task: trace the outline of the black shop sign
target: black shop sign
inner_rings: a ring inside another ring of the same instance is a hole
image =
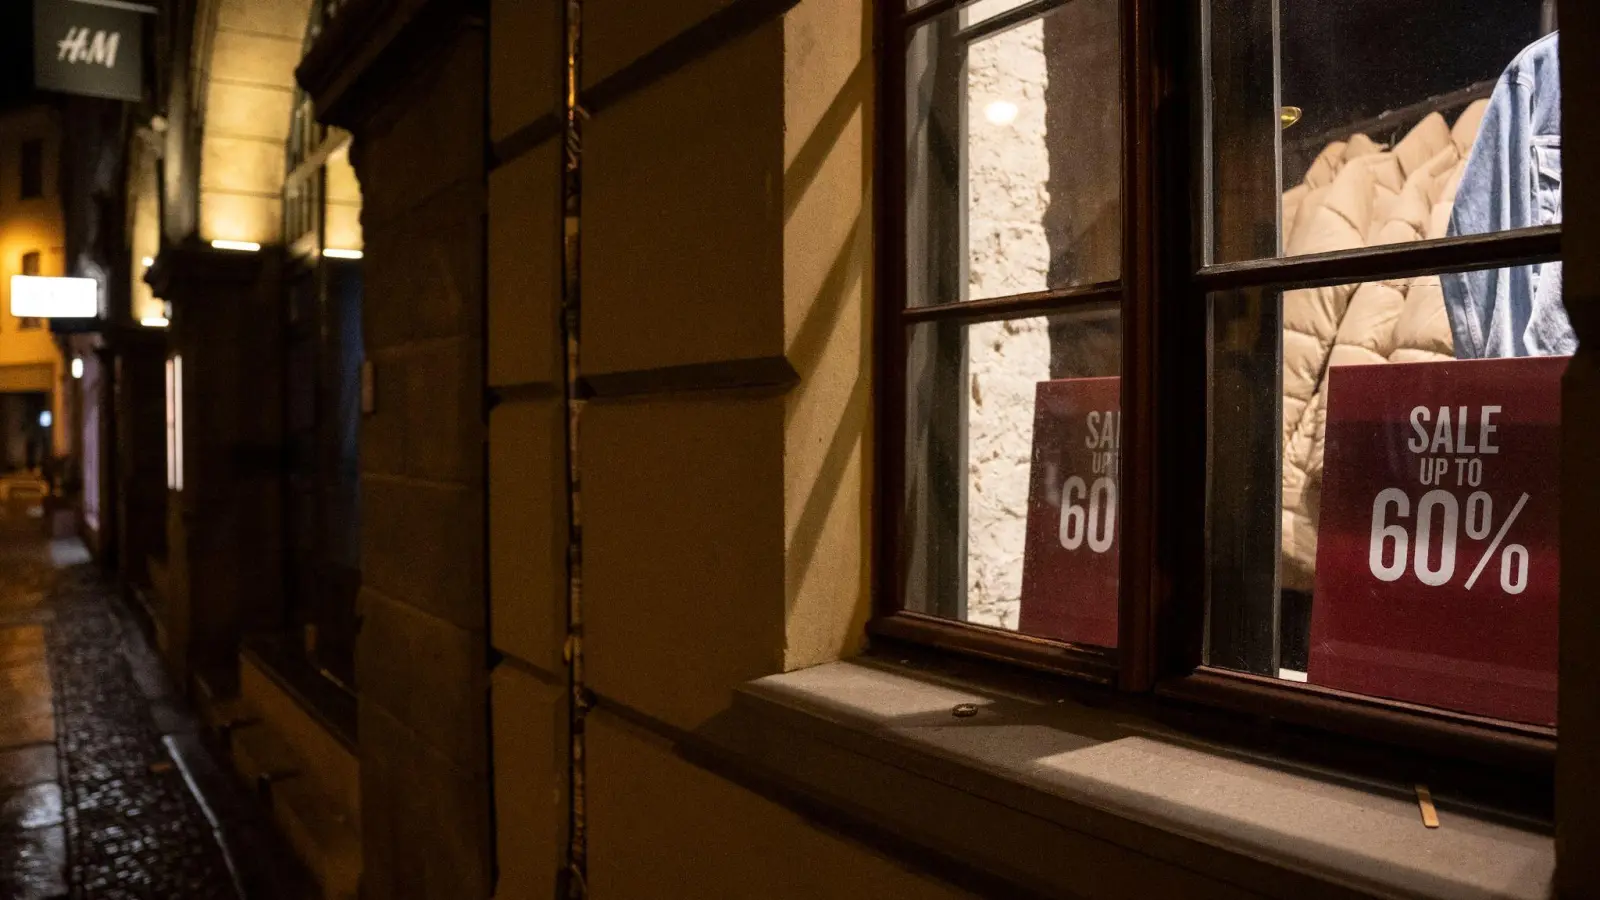
[[[104,98],[137,101],[142,98],[143,64],[142,41],[144,15],[155,11],[151,6],[122,0],[34,0],[35,86],[41,89]]]

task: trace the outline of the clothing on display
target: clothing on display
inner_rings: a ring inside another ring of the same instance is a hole
[[[1302,183],[1283,194],[1283,254],[1298,255],[1558,223],[1561,219],[1560,96],[1557,34],[1553,33],[1531,44],[1506,69],[1489,99],[1472,102],[1449,127],[1440,113],[1428,114],[1391,148],[1360,134],[1330,144],[1314,159]],[[1562,268],[1559,262],[1472,272],[1293,290],[1283,294],[1282,587],[1307,592],[1313,586],[1322,482],[1327,381],[1329,367],[1350,364],[1570,354],[1576,343],[1561,300]]]
[[[1283,293],[1281,584],[1287,590],[1311,591],[1314,579],[1317,519],[1320,506],[1328,367],[1348,364],[1439,361],[1455,358],[1438,275],[1412,278],[1291,290]],[[1284,254],[1301,255],[1443,237],[1468,155],[1489,103],[1478,99],[1457,116],[1452,126],[1439,112],[1429,113],[1391,148],[1360,134],[1329,144],[1312,163],[1302,183],[1283,194]]]
[[[1559,223],[1562,215],[1561,98],[1558,33],[1551,33],[1532,44],[1509,65],[1495,88],[1464,173],[1449,224],[1449,235],[1470,235]],[[1560,261],[1443,276],[1441,281],[1458,358],[1490,358],[1572,354],[1577,342],[1562,302],[1562,267]]]

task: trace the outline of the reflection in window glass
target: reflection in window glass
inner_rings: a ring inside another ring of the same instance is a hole
[[[1120,447],[1120,321],[1115,304],[1069,314],[973,324],[934,322],[916,325],[909,334],[904,566],[908,610],[1080,643],[1114,647],[1116,630],[1118,502]]]
[[[1408,0],[1404,3],[1277,3],[1270,0],[1211,0],[1212,262],[1313,253],[1550,224],[1560,220],[1560,140],[1558,40],[1542,0],[1501,0],[1467,5],[1450,0]]]
[[[1209,664],[1524,723],[1555,723],[1559,381],[1574,342],[1564,312],[1535,302],[1560,276],[1559,263],[1283,291],[1252,289],[1212,295]]]
[[[1118,276],[1120,244],[1120,119],[1117,3],[1113,0],[1077,0],[1020,23],[999,14],[1018,4],[1004,0],[988,0],[938,16],[914,31],[907,48],[908,109],[907,212],[909,306],[918,306],[997,297],[1111,280]]]

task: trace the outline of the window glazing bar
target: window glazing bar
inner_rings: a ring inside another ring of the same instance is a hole
[[[1211,291],[1263,286],[1286,289],[1343,284],[1453,272],[1464,272],[1559,260],[1561,255],[1561,226],[1557,224],[1506,232],[1461,236],[1404,244],[1387,245],[1284,258],[1268,258],[1202,267],[1194,276],[1198,287]]]
[[[983,20],[956,32],[955,38],[958,42],[970,43],[1022,24],[1070,1],[1068,0],[1033,0]]]
[[[920,6],[905,13],[902,20],[905,31],[909,31],[920,24],[975,0],[930,0]]]
[[[1086,306],[1119,301],[1124,290],[1120,282],[1105,282],[1095,284],[980,300],[954,302],[902,310],[902,320],[906,325],[934,321],[958,321],[968,324],[1027,316],[1034,316],[1077,309]]]

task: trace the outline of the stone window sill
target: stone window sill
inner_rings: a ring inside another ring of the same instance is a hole
[[[1425,829],[1410,785],[1367,781],[1198,741],[1130,713],[1093,709],[1071,701],[1042,701],[980,688],[881,660],[839,662],[756,680],[741,688],[731,713],[703,734],[725,759],[813,805],[886,840],[890,848],[959,873],[980,892],[1009,896],[1154,897],[1225,897],[1550,898],[1555,849],[1547,825],[1526,823],[1437,797],[1442,827]],[[974,715],[953,715],[961,704],[974,704]]]

